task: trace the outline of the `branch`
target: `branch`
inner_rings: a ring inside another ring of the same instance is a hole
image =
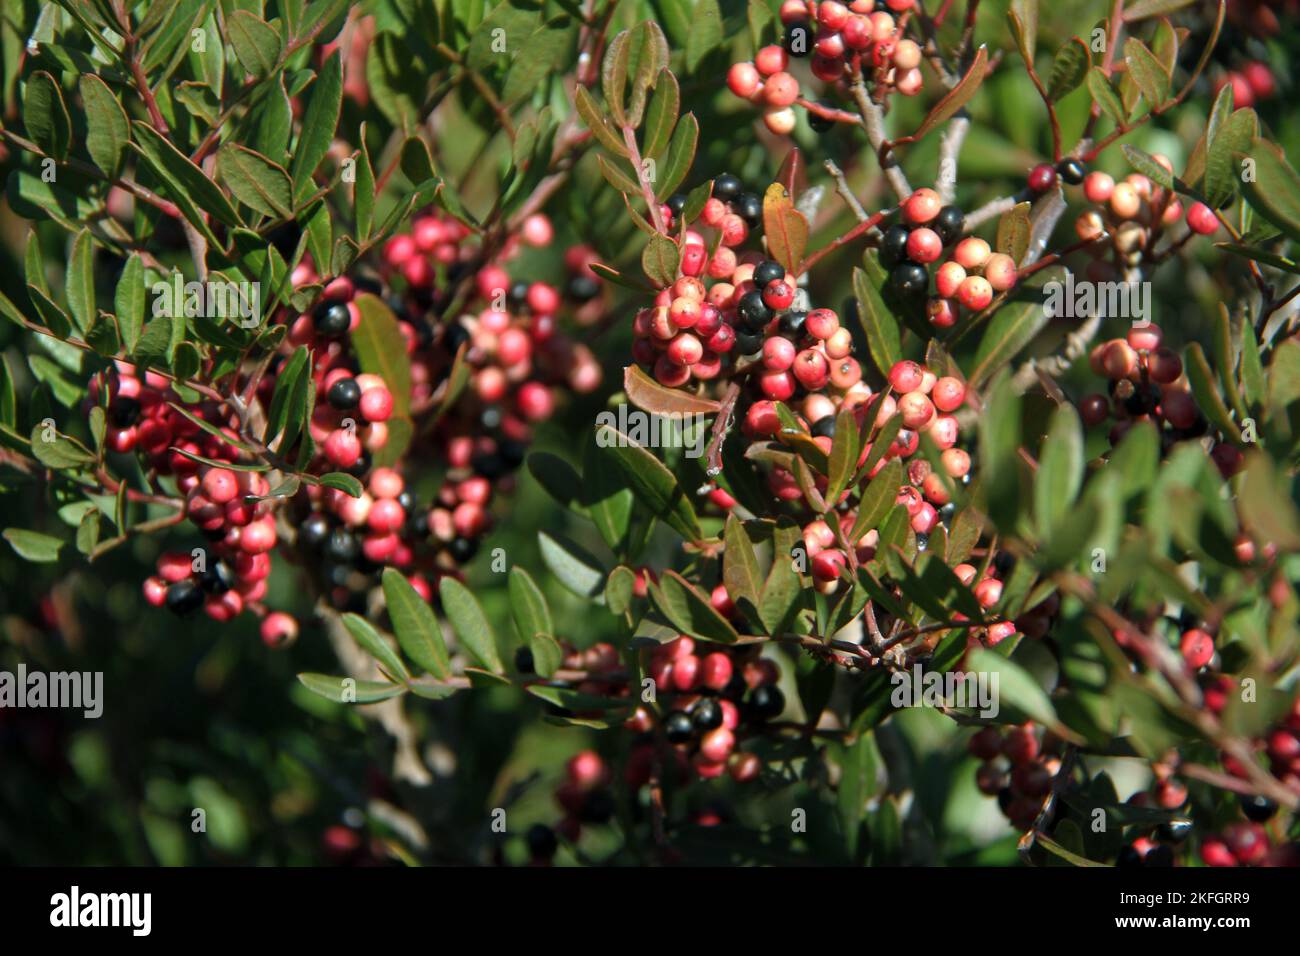
[[[887,143],[882,108],[871,101],[867,93],[860,69],[854,68],[850,89],[861,115],[861,123],[876,154],[881,163],[882,170],[891,188],[900,200],[906,199],[913,191],[905,175],[894,159],[882,152]]]

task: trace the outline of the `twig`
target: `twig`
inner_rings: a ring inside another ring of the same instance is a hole
[[[836,192],[850,209],[860,223],[864,221],[869,217],[859,201],[852,192],[842,171],[832,159],[827,159],[823,166],[836,182]]]
[[[734,410],[740,391],[739,383],[733,381],[729,383],[723,395],[712,429],[711,438],[706,450],[707,472],[709,477],[715,477],[723,471],[721,455],[723,445],[734,420]]]
[[[906,199],[913,191],[902,169],[888,153],[882,152],[888,144],[884,127],[883,112],[880,105],[870,102],[860,70],[854,67],[850,90],[861,115],[861,123],[881,165],[882,170],[891,188],[900,200]]]

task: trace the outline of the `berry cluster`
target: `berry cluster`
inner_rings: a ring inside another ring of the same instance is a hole
[[[655,735],[656,727],[671,748],[675,767],[684,773],[688,767],[702,779],[713,779],[727,773],[739,783],[757,778],[762,764],[755,754],[737,750],[738,742],[761,731],[764,723],[781,715],[786,703],[778,686],[780,668],[774,661],[759,656],[760,648],[700,647],[691,637],[683,635],[650,651],[646,673],[654,680],[659,701],[665,705],[659,715],[646,706],[638,707],[624,726],[641,736],[631,751],[627,772],[628,784],[636,789],[648,782],[659,750]],[[737,612],[722,586],[714,590],[714,606],[726,615]]]
[[[880,262],[890,270],[888,289],[904,304],[923,300],[930,287],[928,267],[940,259],[945,248],[952,247],[952,256],[938,267],[935,273],[936,296],[929,298],[926,311],[932,324],[940,328],[951,327],[957,320],[960,306],[974,312],[988,307],[996,292],[1012,289],[1017,279],[1016,265],[1008,255],[992,252],[987,242],[977,237],[960,238],[965,221],[963,212],[957,206],[943,205],[939,193],[929,188],[920,188],[901,204],[901,221],[885,229],[880,242]]]
[[[554,233],[544,215],[528,218],[495,259],[486,262],[468,230],[453,219],[430,213],[385,245],[378,276],[339,277],[325,284],[319,300],[306,315],[284,308],[273,319],[288,327],[283,344],[260,372],[240,370],[231,386],[269,408],[279,377],[298,348],[310,349],[310,373],[316,396],[303,438],[276,453],[308,477],[341,471],[364,481],[360,496],[308,480],[290,497],[270,497],[269,481],[253,467],[255,454],[241,428],[239,405],[206,399],[182,405],[166,377],[121,363],[93,381],[89,402],[105,401],[110,427],[105,441],[114,452],[141,454],[151,479],[171,480],[184,501],[184,514],[212,543],[208,550],[164,553],[144,587],[145,600],[184,615],[202,608],[215,620],[227,621],[247,609],[262,617],[261,637],[272,648],[287,645],[298,635],[293,617],[263,607],[274,549],[287,540],[334,607],[362,610],[365,594],[385,565],[400,568],[425,599],[433,599],[437,578],[471,559],[490,525],[494,487],[510,490],[513,472],[523,461],[533,425],[553,414],[557,388],[586,393],[599,386],[602,372],[590,350],[559,332],[559,315],[567,309],[581,322],[593,322],[603,310],[589,248],[573,247],[564,257],[570,274],[563,292],[548,283],[514,281],[504,266],[521,244],[547,245]],[[361,371],[350,338],[365,319],[358,296],[380,296],[394,314],[410,367],[411,389],[403,409],[383,378]],[[444,477],[430,504],[422,506],[403,474],[412,462],[442,470]],[[376,467],[375,456],[390,450],[390,427],[412,436],[402,458]],[[458,363],[469,379],[463,395],[449,411],[439,408]],[[306,261],[291,276],[296,288],[321,281]]]
[[[902,35],[905,21],[894,17],[911,9],[915,0],[853,0],[847,5],[836,0],[785,0],[779,13],[786,31],[783,44],[762,47],[753,60],[734,63],[727,73],[727,84],[732,93],[761,107],[765,124],[775,135],[788,135],[793,131],[797,118],[792,108],[800,99],[800,82],[790,71],[790,59],[812,56],[808,67],[814,77],[830,84],[841,84],[857,69],[873,84],[877,97],[894,90],[905,96],[916,96],[923,87],[921,46]],[[834,120],[826,120],[820,108],[809,108],[815,128],[825,128]]]
[[[1059,757],[1052,752],[1052,743],[1031,723],[1016,727],[1004,728],[990,726],[983,728],[969,739],[968,751],[982,762],[976,772],[976,783],[982,793],[997,798],[1000,809],[1015,829],[1026,830],[1033,826],[1061,765]]]
[[[1118,182],[1107,173],[1095,170],[1086,174],[1082,182],[1084,197],[1096,207],[1083,211],[1075,221],[1075,230],[1086,252],[1093,260],[1085,274],[1092,281],[1108,281],[1149,259],[1162,232],[1184,217],[1191,234],[1208,236],[1218,231],[1219,223],[1214,211],[1202,203],[1195,202],[1185,209],[1178,196],[1153,183],[1148,177],[1140,173],[1131,173]],[[1172,172],[1172,163],[1167,157],[1157,154],[1152,157],[1159,165]]]
[[[1182,360],[1176,352],[1162,345],[1163,333],[1159,326],[1150,323],[1131,328],[1125,338],[1114,338],[1098,344],[1089,353],[1091,371],[1111,382],[1107,393],[1089,393],[1078,402],[1078,410],[1083,423],[1090,427],[1100,426],[1113,418],[1109,434],[1110,443],[1115,446],[1134,425],[1147,420],[1156,424],[1167,447],[1177,441],[1196,438],[1206,434],[1209,428],[1185,379]],[[1242,454],[1236,447],[1226,442],[1217,442],[1210,455],[1226,478],[1241,468]]]

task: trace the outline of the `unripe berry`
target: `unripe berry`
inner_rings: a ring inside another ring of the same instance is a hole
[[[238,494],[238,483],[235,473],[229,469],[219,468],[210,468],[202,478],[202,488],[206,497],[216,504],[223,505],[233,500]]]
[[[360,414],[369,422],[383,422],[388,420],[392,413],[394,405],[394,400],[391,392],[385,387],[380,386],[363,391],[359,405]]]
[[[298,635],[299,627],[295,618],[284,612],[277,611],[269,614],[264,618],[260,626],[260,637],[265,646],[272,649],[281,649],[293,643]]]
[[[965,399],[966,391],[965,385],[957,378],[949,376],[944,376],[936,381],[935,385],[930,394],[931,399],[937,409],[941,412],[950,412],[961,406]]]
[[[993,297],[993,290],[988,280],[981,276],[970,275],[960,284],[957,295],[958,301],[969,310],[976,311],[982,310],[989,305]]]
[[[980,269],[988,259],[991,253],[991,249],[986,241],[978,237],[968,237],[958,243],[953,252],[953,259],[968,271]]]
[[[1014,260],[1009,256],[1002,253],[993,253],[988,259],[985,264],[983,273],[993,290],[1000,292],[1009,290],[1016,284],[1017,276],[1017,270]]]
[[[1187,209],[1187,222],[1190,229],[1194,232],[1201,235],[1212,235],[1219,229],[1219,221],[1211,209],[1203,203],[1195,202]]]
[[[922,188],[915,191],[903,204],[903,216],[910,223],[914,225],[921,225],[929,222],[937,216],[942,205],[942,201],[937,192],[929,188]]]
[[[781,71],[770,76],[763,85],[762,98],[767,105],[776,109],[782,109],[793,104],[798,97],[800,90],[798,81],[788,73]]]
[[[759,89],[762,82],[759,72],[752,63],[747,61],[733,64],[727,75],[727,84],[729,88],[736,96],[746,99],[752,98]]]
[[[926,264],[936,261],[942,253],[943,244],[938,234],[931,229],[922,227],[912,230],[909,234],[906,247],[907,256],[914,262]]]
[[[779,372],[788,369],[793,365],[796,354],[796,346],[786,338],[778,336],[772,336],[765,341],[763,347],[763,365],[770,370]]]
[[[892,366],[888,376],[891,387],[897,392],[904,393],[918,391],[924,379],[924,369],[918,363],[908,360],[901,360]]]
[[[340,428],[330,432],[324,443],[323,451],[326,458],[339,469],[346,470],[354,466],[361,456],[362,450],[361,443],[353,428]]]
[[[759,73],[769,77],[786,70],[789,62],[789,55],[783,47],[778,45],[769,45],[760,49],[755,56],[754,65]]]
[[[793,367],[794,375],[803,386],[811,391],[819,390],[825,386],[829,378],[829,364],[824,354],[816,349],[806,349],[797,354]]]
[[[530,381],[521,386],[515,398],[515,404],[518,411],[523,417],[530,421],[540,421],[550,417],[554,409],[554,399],[549,388],[540,382]]]
[[[1184,632],[1180,641],[1180,650],[1189,667],[1193,669],[1198,669],[1208,664],[1213,657],[1215,652],[1213,637],[1203,630],[1194,628]]]
[[[768,372],[760,377],[760,385],[763,392],[767,397],[775,401],[786,401],[793,396],[795,389],[795,378],[788,370],[778,372]],[[825,360],[822,356],[823,370],[825,365]],[[794,369],[799,370],[797,361]]]
[[[949,260],[941,265],[935,274],[936,288],[938,295],[945,299],[953,297],[961,283],[968,274],[961,264],[954,260]]]
[[[1130,220],[1135,218],[1141,210],[1142,200],[1136,188],[1128,180],[1116,184],[1109,198],[1110,209],[1119,220]]]
[[[835,312],[829,309],[821,308],[809,312],[805,322],[805,329],[810,336],[823,341],[830,338],[840,327],[839,319]]]
[[[920,391],[912,391],[901,396],[898,400],[898,410],[902,418],[904,427],[915,430],[920,430],[934,418],[935,408],[929,397]]]

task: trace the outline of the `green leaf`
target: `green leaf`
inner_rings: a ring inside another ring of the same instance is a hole
[[[328,58],[317,76],[301,125],[301,131],[289,171],[293,182],[295,200],[302,201],[314,191],[313,174],[328,152],[337,128],[342,100],[342,72],[340,56],[337,51]]]
[[[687,176],[694,159],[699,136],[699,124],[693,113],[687,113],[678,123],[669,143],[665,156],[656,169],[657,176],[653,185],[656,197],[662,201],[675,192]]]
[[[44,423],[38,423],[29,434],[32,453],[44,466],[57,470],[70,469],[93,464],[96,458],[80,443],[50,428],[48,432]]]
[[[451,674],[450,658],[438,623],[432,609],[399,570],[390,567],[383,570],[382,587],[390,621],[399,644],[407,657],[426,672],[440,680],[448,678]]]
[[[288,173],[281,167],[265,157],[246,147],[233,143],[227,143],[218,152],[217,175],[239,201],[264,216],[287,218],[292,215],[292,185]]]
[[[1008,373],[1002,372],[986,394],[984,420],[978,436],[981,483],[987,494],[987,512],[999,528],[1009,531],[1014,525],[1023,505],[1020,486],[1019,449],[1021,442],[1021,398],[1016,394]]]
[[[657,584],[652,583],[650,588],[655,604],[673,626],[681,632],[696,638],[719,643],[731,644],[739,640],[739,635],[731,624],[714,609],[707,595],[687,581],[675,571],[667,570]]]
[[[462,645],[473,657],[487,669],[498,674],[504,671],[492,630],[476,598],[463,584],[451,577],[443,577],[440,584],[440,594],[444,610]]]
[[[194,226],[214,245],[220,245],[199,209],[205,211],[232,228],[241,224],[233,207],[225,195],[199,168],[149,125],[141,121],[134,121],[132,146],[145,158],[151,170],[163,184],[165,192]]]
[[[731,599],[740,607],[757,608],[759,596],[764,583],[754,546],[744,523],[733,513],[728,513],[724,530],[723,582]]]
[[[282,452],[286,452],[293,447],[306,423],[305,419],[309,396],[308,391],[313,385],[310,369],[311,353],[305,346],[300,346],[282,367],[277,375],[268,413],[264,442]]]
[[[589,91],[583,85],[578,85],[575,91],[575,106],[582,120],[604,147],[619,156],[627,157],[629,151],[620,134],[597,106]]]
[[[658,159],[668,145],[679,116],[680,100],[679,84],[671,71],[665,69],[660,72],[653,95],[648,106],[643,134],[642,157]],[[623,149],[618,153],[623,154],[627,151]]]
[[[132,253],[123,268],[115,290],[114,307],[123,346],[128,354],[133,354],[139,341],[144,318],[146,293],[144,281],[144,267],[140,253]]]
[[[353,191],[356,223],[356,238],[358,243],[364,243],[371,235],[373,227],[373,218],[376,195],[376,185],[367,142],[367,124],[363,123],[358,134],[360,153],[356,165],[356,174]]]
[[[840,495],[845,489],[856,470],[860,449],[857,422],[852,409],[845,408],[838,413],[828,464],[828,486],[825,496],[826,500],[832,507],[838,502]]]
[[[388,643],[370,623],[355,613],[343,614],[342,620],[346,628],[360,647],[380,664],[386,674],[391,680],[403,683],[410,679],[410,675],[399,656]]]
[[[571,55],[571,48],[576,36],[572,19],[566,16],[558,16],[537,28],[524,42],[516,54],[507,74],[501,97],[503,104],[512,104],[532,94],[544,83],[548,76],[563,72],[562,66]]]
[[[1260,541],[1269,543],[1280,549],[1291,551],[1300,548],[1300,521],[1291,491],[1289,478],[1277,472],[1270,458],[1262,452],[1252,450],[1246,461],[1245,476],[1238,502],[1244,522],[1254,531]]]
[[[773,182],[766,190],[763,201],[764,234],[767,241],[769,254],[789,272],[797,275],[803,260],[809,234],[809,224],[807,218],[795,208],[793,201],[782,184]]]
[[[716,0],[697,0],[691,20],[691,28],[686,45],[686,62],[688,71],[694,75],[700,63],[723,41],[722,17]]]
[[[37,71],[27,79],[23,105],[23,120],[31,139],[38,145],[45,154],[59,160],[66,159],[71,139],[71,123],[59,84],[51,74],[45,71]]]
[[[562,651],[554,637],[554,630],[548,605],[542,592],[527,571],[517,566],[510,569],[508,584],[512,616],[518,633],[532,652],[535,672],[544,677],[551,677],[562,663]]]
[[[381,377],[393,395],[395,414],[409,413],[411,382],[410,364],[397,318],[384,302],[373,294],[366,293],[357,297],[355,301],[362,316],[356,330],[350,334],[362,371]]]
[[[782,633],[794,620],[801,606],[802,579],[794,564],[793,554],[796,546],[802,545],[802,534],[800,526],[790,519],[782,516],[778,520],[773,532],[773,558],[758,604],[759,616],[768,634]]]
[[[580,497],[583,506],[607,545],[618,552],[627,533],[631,517],[634,498],[632,491],[625,486],[612,469],[607,468],[600,459],[601,455],[593,432],[588,438],[583,450],[583,480],[580,486]]]
[[[623,614],[630,608],[634,595],[634,590],[637,574],[625,565],[620,565],[611,571],[604,588],[604,596],[606,604],[612,613],[619,615]]]
[[[1252,147],[1259,134],[1259,120],[1253,109],[1246,108],[1234,111],[1223,122],[1208,145],[1205,162],[1205,198],[1212,208],[1220,208],[1234,200],[1242,180],[1242,172],[1239,158],[1240,154],[1251,152]]]
[[[84,333],[94,322],[96,314],[95,300],[93,243],[89,229],[83,229],[74,239],[69,260],[65,292],[72,318],[78,330]]]
[[[1047,87],[1048,98],[1054,102],[1058,101],[1081,85],[1087,76],[1091,61],[1089,49],[1079,37],[1073,37],[1058,49],[1050,69]]]
[[[667,288],[675,281],[680,261],[680,249],[674,241],[663,235],[652,235],[641,253],[642,267],[647,277],[657,288]]]
[[[1128,71],[1140,90],[1150,109],[1154,110],[1162,106],[1168,99],[1170,94],[1171,78],[1164,65],[1141,40],[1131,36],[1126,39],[1124,46],[1125,60],[1128,67]]]
[[[867,486],[862,493],[858,506],[857,517],[848,538],[852,542],[858,542],[867,531],[878,528],[896,504],[899,489],[903,476],[902,461],[896,457],[890,461]]]
[[[575,594],[590,600],[603,599],[603,588],[607,574],[599,561],[578,545],[561,536],[538,531],[539,548],[543,559],[550,571],[564,586]]]
[[[598,445],[610,455],[624,475],[634,494],[650,511],[689,541],[699,541],[703,535],[693,504],[672,473],[658,458],[609,425],[599,425],[596,431]]]
[[[1028,345],[1046,325],[1051,317],[1042,301],[1029,301],[1021,302],[1012,300],[998,310],[982,336],[968,379],[970,387],[978,390],[995,372],[1004,367]],[[1045,271],[1042,280],[1044,285],[1050,282],[1060,282],[1062,270],[1054,267]]]
[[[1116,125],[1123,125],[1127,118],[1127,113],[1118,95],[1115,91],[1110,81],[1098,67],[1093,67],[1089,71],[1085,81],[1090,94],[1102,111],[1114,121]]]
[[[129,118],[121,104],[105,82],[94,74],[83,74],[80,79],[79,86],[86,114],[86,147],[94,163],[112,180],[118,177],[130,136]]]
[[[100,513],[98,509],[93,507],[86,512],[79,524],[75,539],[77,548],[80,553],[87,556],[92,555],[100,537]]]
[[[352,475],[342,472],[331,472],[320,477],[319,482],[321,486],[343,492],[354,498],[360,498],[364,493],[364,488],[359,480]]]
[[[1071,511],[1082,483],[1084,463],[1083,437],[1079,417],[1073,405],[1067,402],[1056,407],[1039,461],[1039,468],[1034,481],[1034,503],[1040,538],[1046,541]]]
[[[406,688],[398,684],[390,684],[377,681],[359,680],[314,673],[300,673],[297,680],[313,692],[335,703],[371,704],[395,697],[406,692]]]
[[[57,561],[59,552],[64,543],[61,539],[26,529],[8,528],[3,533],[3,537],[20,557],[32,563],[51,563]]]
[[[226,33],[240,65],[253,76],[260,77],[268,75],[277,64],[281,53],[281,39],[278,31],[248,10],[236,10],[225,18]]]
[[[1240,444],[1240,432],[1215,385],[1215,379],[1200,343],[1194,342],[1186,349],[1184,365],[1188,380],[1197,403],[1206,417],[1230,441],[1236,444]]]
[[[1300,241],[1300,178],[1277,146],[1260,138],[1247,155],[1254,161],[1254,178],[1243,181],[1241,187],[1253,210],[1281,230],[1293,240]]]
[[[1001,704],[1012,706],[1032,719],[1054,730],[1063,730],[1050,699],[1034,677],[1017,663],[1001,654],[982,648],[976,648],[968,652],[966,670],[978,673],[997,674],[997,698]],[[1074,736],[1066,730],[1066,736]]]
[[[891,368],[902,358],[901,333],[897,318],[885,304],[881,295],[879,283],[874,282],[861,268],[855,268],[853,274],[853,289],[857,302],[859,319],[867,338],[869,356],[879,371],[887,376]],[[869,254],[868,258],[874,261],[874,257]]]

